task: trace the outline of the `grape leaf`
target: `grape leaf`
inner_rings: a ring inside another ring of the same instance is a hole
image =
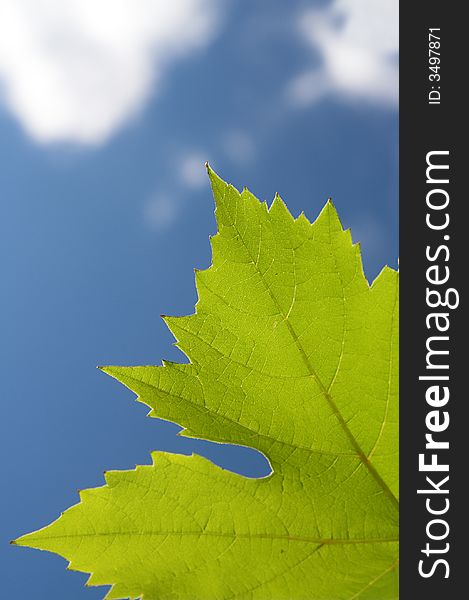
[[[20,538],[14,543],[59,553],[70,561],[69,568],[90,573],[89,585],[112,584],[107,599],[186,600],[269,599],[274,600],[389,600],[398,598],[398,273],[386,266],[370,287],[364,276],[359,245],[353,244],[349,230],[344,231],[330,201],[312,225],[302,213],[295,221],[278,195],[269,208],[245,189],[241,194],[208,169],[215,198],[219,232],[212,238],[213,266],[195,274],[199,297],[194,316],[164,318],[191,364],[164,363],[160,366],[102,368],[137,394],[139,400],[151,407],[150,415],[178,423],[185,428],[183,435],[244,445],[258,449],[271,461],[272,475],[252,480],[226,471],[200,457],[154,452],[152,466],[138,466],[134,471],[108,471],[105,486],[80,492],[80,501],[49,526]]]

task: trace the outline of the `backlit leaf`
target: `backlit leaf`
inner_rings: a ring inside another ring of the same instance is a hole
[[[225,471],[205,459],[155,452],[152,466],[141,466],[132,471],[106,473],[106,486],[81,492],[79,502],[48,527],[20,538],[16,543],[59,553],[70,561],[70,568],[91,573],[89,585],[112,584],[108,599],[186,600],[268,599],[273,600],[390,600],[398,598],[398,273],[386,267],[370,287],[363,273],[359,246],[352,243],[350,232],[344,230],[330,201],[312,225],[303,215],[294,220],[278,196],[269,208],[246,190],[240,193],[209,171],[215,198],[219,233],[212,239],[213,265],[195,275],[199,297],[194,316],[166,318],[166,322],[191,364],[164,363],[162,367],[107,367],[103,369],[135,392],[152,410],[150,415],[176,422],[185,428],[184,435],[249,446],[263,452],[272,465],[272,475],[262,479],[250,479]]]

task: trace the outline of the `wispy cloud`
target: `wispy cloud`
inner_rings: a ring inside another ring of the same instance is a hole
[[[170,228],[177,220],[180,208],[179,204],[175,198],[165,194],[161,194],[152,198],[145,204],[143,216],[146,224],[152,230],[160,232]]]
[[[235,163],[243,165],[253,161],[256,155],[257,148],[255,142],[249,134],[241,130],[230,130],[222,137],[222,146],[225,153],[229,159]]]
[[[322,9],[311,9],[301,14],[298,23],[299,32],[319,58],[320,65],[300,74],[289,83],[288,92],[290,100],[296,105],[305,105],[313,103],[328,95],[334,95],[345,100],[359,100],[373,103],[386,107],[396,107],[398,99],[398,3],[394,0],[335,0]]]
[[[381,223],[369,214],[361,214],[353,218],[350,229],[352,234],[354,243],[360,243],[363,253],[370,255],[381,252],[386,243],[388,237],[382,227]]]
[[[208,44],[218,29],[220,3],[215,0],[178,0],[170,2],[158,0],[41,0],[0,0],[0,86],[3,103],[17,118],[29,134],[39,142],[67,141],[86,144],[101,144],[130,118],[138,113],[150,95],[158,91],[158,84],[171,63]]]
[[[208,181],[206,169],[204,164],[211,159],[208,154],[201,151],[192,151],[178,157],[177,164],[179,168],[182,181],[188,188],[200,188],[206,185]]]

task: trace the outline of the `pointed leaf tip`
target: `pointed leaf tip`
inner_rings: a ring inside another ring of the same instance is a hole
[[[215,187],[227,187],[228,185],[224,180],[220,178],[216,172],[208,165],[207,166],[207,170],[209,177],[212,189],[215,195]]]
[[[29,543],[25,542],[34,534],[32,533],[28,534],[26,534],[19,537],[10,541],[9,544],[14,546],[23,547],[25,546],[30,547],[34,547]]]

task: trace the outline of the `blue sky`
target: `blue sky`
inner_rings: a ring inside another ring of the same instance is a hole
[[[103,470],[132,468],[148,461],[151,449],[190,453],[195,451],[228,468],[254,477],[265,472],[265,459],[245,449],[227,447],[176,437],[178,426],[145,417],[147,410],[134,402],[134,395],[95,369],[97,364],[160,364],[161,359],[183,360],[159,314],[191,314],[196,300],[193,269],[210,265],[209,235],[215,233],[213,203],[203,164],[207,159],[223,178],[268,200],[279,191],[294,215],[303,211],[313,220],[331,195],[345,224],[362,246],[366,273],[372,280],[385,263],[396,267],[398,251],[397,7],[389,0],[335,0],[331,2],[265,1],[251,3],[179,0],[164,8],[155,0],[143,0],[137,15],[134,3],[123,0],[113,3],[113,22],[110,1],[5,0],[0,11],[0,248],[2,279],[0,306],[2,401],[1,438],[4,474],[1,513],[2,596],[30,600],[73,600],[103,598],[103,589],[84,589],[85,575],[65,571],[66,563],[58,557],[8,546],[8,540],[50,522],[78,499],[76,489],[103,485]]]

